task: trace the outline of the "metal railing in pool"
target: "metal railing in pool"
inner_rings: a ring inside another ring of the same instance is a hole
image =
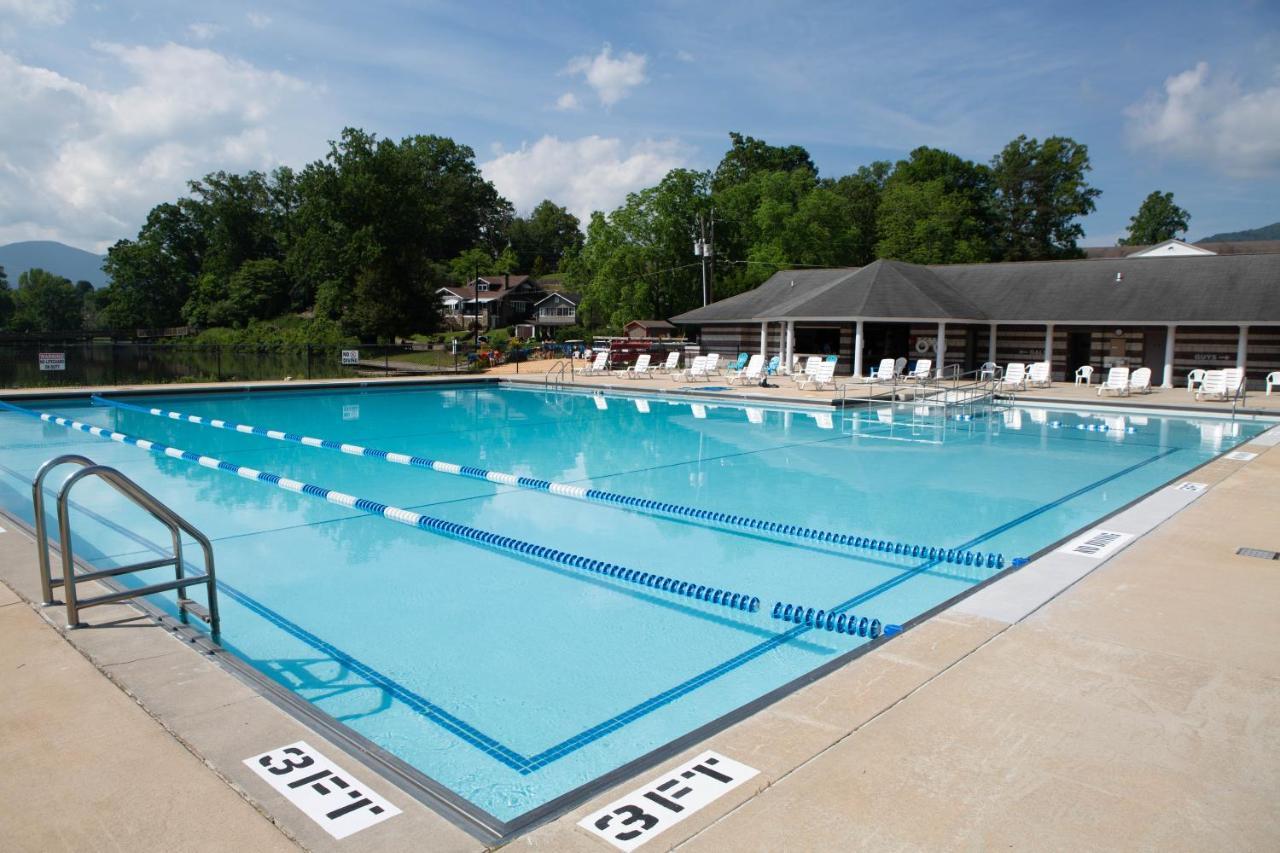
[[[900,542],[872,536],[842,533],[652,499],[527,477],[333,440],[175,411],[143,407],[94,394],[91,400],[96,403],[143,414],[359,456],[426,470],[553,494],[557,496],[636,510],[663,513],[682,518],[710,522],[753,532],[787,536],[812,542],[911,558],[925,558],[950,564],[998,569],[1005,566],[1004,554]]]

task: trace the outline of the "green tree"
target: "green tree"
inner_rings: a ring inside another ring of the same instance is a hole
[[[1188,230],[1190,215],[1187,211],[1174,203],[1172,192],[1152,191],[1142,203],[1138,211],[1130,220],[1127,236],[1119,240],[1119,245],[1148,245],[1164,242]]]
[[[1049,137],[1042,143],[1022,135],[1012,141],[992,160],[991,167],[997,223],[998,253],[1006,260],[1038,260],[1082,256],[1076,242],[1083,234],[1083,227],[1077,219],[1095,210],[1095,199],[1101,192],[1086,183],[1086,173],[1091,170],[1087,146],[1065,137]]]
[[[70,280],[38,268],[34,268],[20,274],[18,282],[18,289],[14,295],[15,309],[11,324],[15,330],[25,332],[71,331],[81,329],[83,320],[82,315],[83,299]]]
[[[755,175],[767,172],[788,172],[797,171],[805,173],[812,179],[817,179],[817,169],[806,149],[796,145],[781,147],[770,145],[764,141],[730,131],[731,146],[716,169],[712,181],[712,190],[717,193],[748,181]]]
[[[510,246],[517,255],[516,269],[521,272],[533,272],[537,259],[542,258],[544,268],[558,269],[561,260],[566,253],[582,246],[583,239],[578,218],[549,199],[541,202],[531,211],[528,217],[517,217],[512,221],[509,232]]]
[[[7,328],[11,322],[15,307],[13,295],[3,266],[0,266],[0,329]]]
[[[994,240],[990,192],[991,176],[985,167],[939,149],[923,147],[913,150],[906,160],[899,161],[884,183],[877,212],[877,256],[918,263],[962,263],[990,260]]]
[[[846,199],[850,218],[850,229],[853,239],[850,254],[843,262],[856,266],[866,265],[876,259],[875,248],[879,240],[877,228],[880,203],[887,180],[893,169],[893,164],[888,161],[877,161],[861,167],[855,173],[833,180],[823,181],[820,185],[830,189]]]
[[[104,268],[111,280],[101,312],[101,320],[106,326],[117,329],[128,329],[170,326],[182,322],[182,311],[201,272],[207,240],[191,199],[183,199],[175,203],[164,203],[151,210],[136,239],[119,241],[109,249]]]

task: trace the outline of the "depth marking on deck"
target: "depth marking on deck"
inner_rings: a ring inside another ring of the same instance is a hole
[[[706,751],[693,759],[584,818],[578,825],[621,851],[631,851],[700,810],[758,774],[756,770],[713,751]]]
[[[305,742],[299,741],[246,759],[244,763],[273,788],[336,839],[340,840],[402,812]]]
[[[1185,481],[1174,487],[1177,491],[1198,494],[1202,493],[1208,488],[1208,484],[1199,482]]]
[[[1111,531],[1100,528],[1094,528],[1057,549],[1057,552],[1101,560],[1109,557],[1124,547],[1135,538],[1133,534]]]
[[[1257,455],[1256,453],[1244,451],[1233,451],[1225,455],[1225,458],[1231,460],[1236,461],[1247,462],[1253,460]]]

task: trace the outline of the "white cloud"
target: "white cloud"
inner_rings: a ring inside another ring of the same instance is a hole
[[[0,242],[50,237],[97,251],[121,237],[133,237],[150,207],[183,194],[186,181],[216,170],[268,169],[283,162],[299,162],[316,155],[330,128],[320,93],[298,79],[211,51],[171,43],[157,48],[102,44],[94,46],[115,78],[121,70],[128,83],[113,89],[93,87],[48,69],[27,65],[0,50],[0,127],[24,127],[0,152]]]
[[[1166,79],[1162,93],[1154,93],[1127,109],[1129,140],[1135,147],[1151,149],[1161,155],[1205,162],[1220,171],[1242,177],[1280,170],[1280,84],[1246,92],[1237,81],[1227,76],[1213,74],[1208,63],[1200,62],[1195,67]]]
[[[225,29],[219,25],[207,22],[196,22],[188,25],[187,30],[188,34],[194,39],[198,41],[207,41],[213,39]]]
[[[581,105],[576,95],[572,92],[565,92],[557,98],[555,105],[556,109],[562,111],[571,111],[580,109]]]
[[[611,47],[607,42],[596,56],[580,56],[571,60],[564,72],[570,74],[583,74],[586,81],[595,91],[600,100],[606,107],[611,106],[629,94],[632,89],[646,82],[645,71],[648,59],[645,55],[627,52],[617,58],[613,57]]]
[[[266,14],[254,11],[249,11],[246,16],[249,23],[254,29],[264,29],[272,23],[272,18]]]
[[[65,23],[71,16],[74,6],[73,0],[0,0],[0,17],[11,17],[27,24],[42,26],[56,26]]]
[[[481,164],[481,171],[520,212],[527,212],[543,199],[549,198],[569,209],[585,224],[594,210],[611,211],[623,202],[628,193],[654,184],[670,170],[685,164],[687,151],[676,140],[647,140],[628,146],[619,139],[592,135],[574,140],[562,140],[554,136],[544,136],[532,145],[526,145]]]

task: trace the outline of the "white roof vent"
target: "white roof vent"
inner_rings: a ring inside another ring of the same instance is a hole
[[[1124,276],[1123,272],[1117,272],[1115,278],[1115,283],[1119,283],[1123,281]]]

